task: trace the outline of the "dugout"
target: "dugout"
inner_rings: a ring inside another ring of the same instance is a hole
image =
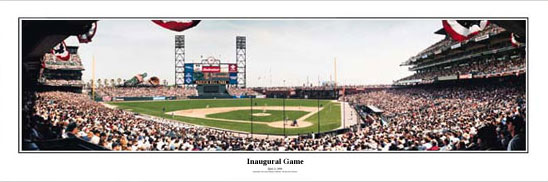
[[[368,105],[365,107],[365,111],[370,114],[382,114],[384,111],[373,105]]]
[[[355,108],[358,113],[359,116],[364,123],[360,124],[364,127],[371,124],[376,120],[381,120],[384,125],[388,124],[388,120],[384,115],[383,117],[384,110],[381,109],[373,105],[356,105]]]

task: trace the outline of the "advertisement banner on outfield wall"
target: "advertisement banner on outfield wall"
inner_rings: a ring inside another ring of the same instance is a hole
[[[152,100],[166,100],[166,97],[160,96],[162,97],[153,97]]]
[[[229,80],[229,84],[238,84],[237,77],[237,73],[230,73]]]

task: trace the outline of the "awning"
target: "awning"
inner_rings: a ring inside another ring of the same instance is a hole
[[[380,113],[384,112],[384,111],[375,106],[371,105],[369,105],[366,107],[372,111],[372,112],[376,113]]]

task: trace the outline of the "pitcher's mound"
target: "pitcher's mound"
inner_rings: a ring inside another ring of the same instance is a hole
[[[302,128],[312,126],[312,123],[305,121],[298,121],[298,125],[296,126],[291,126],[292,121],[286,121],[286,128]],[[281,121],[277,121],[275,122],[271,122],[267,124],[267,125],[271,127],[282,128],[284,127],[283,124],[285,122]]]
[[[253,113],[253,116],[269,116],[272,114],[268,113]]]

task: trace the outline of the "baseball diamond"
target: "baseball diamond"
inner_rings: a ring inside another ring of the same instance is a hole
[[[107,104],[138,113],[176,120],[187,123],[224,129],[243,132],[251,132],[251,120],[253,120],[253,133],[262,134],[266,134],[283,135],[283,122],[284,114],[283,99],[253,99],[253,115],[251,114],[250,99],[202,99],[198,100],[158,101],[140,102],[110,102]],[[293,135],[314,133],[318,132],[318,108],[320,115],[320,132],[324,132],[333,130],[341,126],[341,108],[339,102],[327,100],[320,100],[318,105],[318,100],[298,99],[285,99],[286,129],[286,135]],[[293,120],[297,120],[297,125],[292,125]],[[268,115],[260,116],[261,113],[267,113]]]

